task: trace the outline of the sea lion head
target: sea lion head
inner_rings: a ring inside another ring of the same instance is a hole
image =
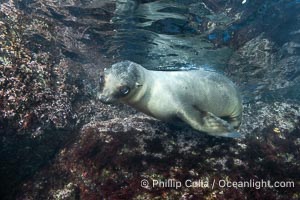
[[[100,91],[98,94],[98,97],[101,102],[106,104],[115,102],[116,101],[124,100],[129,98],[135,94],[140,86],[143,86],[140,84],[141,78],[141,74],[139,69],[141,66],[133,62],[129,61],[124,61],[113,64],[110,68],[104,70],[101,74],[99,79]]]

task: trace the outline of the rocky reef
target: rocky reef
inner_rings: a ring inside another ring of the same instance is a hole
[[[274,127],[267,127],[259,132],[265,134],[248,135],[243,139],[236,140],[210,137],[187,128],[178,129],[141,114],[135,114],[124,118],[116,118],[103,121],[93,121],[83,126],[78,136],[74,142],[62,148],[51,165],[45,167],[32,178],[23,184],[18,199],[153,199],[285,199],[299,199],[299,194],[299,157],[300,139],[298,126],[290,133],[278,133]],[[253,186],[243,188],[225,187],[221,184],[224,179],[229,182],[250,181],[269,181],[273,184],[277,181],[295,181],[294,187],[280,188],[273,188]],[[160,186],[152,185],[157,181],[169,181],[169,185]],[[212,188],[211,184],[215,181],[221,183]],[[180,187],[175,188],[175,183],[181,183]],[[190,185],[185,185],[185,181],[190,181]]]
[[[244,110],[243,121],[240,131],[244,137],[237,139],[211,137],[195,131],[188,127],[175,127],[146,116],[124,105],[103,105],[95,99],[99,71],[119,59],[104,55],[115,51],[118,46],[112,45],[108,39],[114,37],[116,26],[109,20],[113,18],[115,7],[114,3],[106,1],[19,1],[7,0],[0,4],[0,187],[0,199],[81,199],[88,200],[109,199],[113,200],[124,199],[291,199],[300,199],[300,153],[299,52],[297,33],[298,23],[293,26],[284,23],[271,30],[290,32],[290,37],[281,38],[270,30],[263,33],[259,21],[243,27],[234,33],[228,44],[222,39],[211,41],[215,46],[230,45],[235,49],[223,71],[239,85],[244,97]],[[223,34],[222,29],[215,29],[208,25],[215,19],[207,18],[201,27],[193,21],[191,26],[209,34],[218,31]],[[204,1],[210,8],[223,12],[227,6],[213,1]],[[270,20],[288,20],[290,16],[286,16],[279,11]],[[232,183],[250,182],[255,185],[234,187]],[[254,2],[246,17],[253,19],[250,11],[258,9]],[[233,9],[226,14],[234,16],[241,10]],[[294,184],[280,187],[273,187],[276,182],[283,184]],[[263,18],[263,10],[258,10],[256,14]],[[270,182],[272,187],[263,185],[263,181]],[[232,185],[223,186],[224,182]]]
[[[74,137],[79,126],[85,122],[96,109],[93,109],[94,101],[92,88],[95,88],[95,79],[97,75],[95,68],[102,65],[87,63],[83,66],[70,58],[70,42],[68,37],[71,33],[67,36],[59,23],[36,13],[31,15],[21,10],[22,4],[16,1],[7,1],[0,4],[0,105],[0,131],[1,143],[0,154],[1,160],[0,171],[1,187],[0,191],[1,197],[11,199],[21,180],[31,176],[42,166],[52,159],[60,147]],[[104,65],[106,60],[99,58]]]

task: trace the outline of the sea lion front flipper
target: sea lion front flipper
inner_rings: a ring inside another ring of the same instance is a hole
[[[209,135],[225,137],[230,137],[235,138],[240,137],[240,134],[226,121],[220,118],[209,112],[203,111],[194,108],[192,109],[187,109],[189,110],[181,113],[179,113],[179,117],[195,129],[204,132],[208,133]]]
[[[231,124],[224,120],[220,118],[209,112],[200,111],[204,114],[203,121],[204,119],[204,126],[207,128],[212,130],[212,132],[207,132],[209,135],[225,137],[237,138],[241,137],[240,133],[239,133],[235,130]]]

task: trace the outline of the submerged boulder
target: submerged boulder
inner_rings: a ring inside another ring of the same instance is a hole
[[[278,199],[287,198],[296,200],[299,196],[299,184],[295,181],[299,179],[300,170],[298,161],[299,155],[300,140],[299,127],[288,133],[283,132],[278,134],[272,126],[261,130],[263,134],[247,135],[242,139],[232,140],[234,139],[211,137],[193,130],[189,127],[177,128],[141,114],[132,114],[123,119],[117,117],[103,121],[93,121],[83,126],[77,138],[73,142],[61,149],[53,163],[40,171],[30,180],[24,183],[19,193],[18,199],[39,199],[43,198],[58,199],[162,199],[166,198],[177,199],[262,199],[267,198]],[[277,188],[270,188],[259,185],[262,181],[270,181],[273,185],[274,181],[293,181],[295,187]],[[236,183],[248,182],[252,182],[252,186],[244,187],[224,187],[224,183]],[[255,181],[259,183],[253,185]]]

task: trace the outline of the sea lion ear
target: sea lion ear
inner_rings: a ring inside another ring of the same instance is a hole
[[[143,85],[138,82],[136,82],[136,87],[141,87]]]

